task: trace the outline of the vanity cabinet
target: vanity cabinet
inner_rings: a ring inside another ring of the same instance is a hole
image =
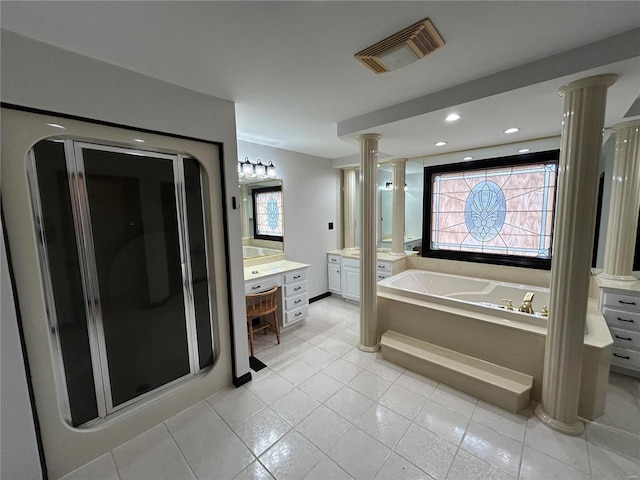
[[[278,315],[280,319],[282,332],[294,326],[305,320],[309,315],[308,278],[308,265],[295,262],[283,261],[258,266],[245,269],[245,294],[264,292],[276,286],[280,287],[279,310]]]
[[[333,293],[340,295],[349,300],[360,301],[360,259],[351,255],[347,256],[343,256],[333,253],[328,253],[328,268],[329,290]],[[406,269],[406,260],[403,256],[393,260],[378,259],[376,266],[376,271],[377,281],[387,278]]]
[[[635,376],[640,377],[640,292],[636,291],[608,288],[603,288],[601,292],[601,311],[606,320],[614,342],[611,359],[612,369]]]

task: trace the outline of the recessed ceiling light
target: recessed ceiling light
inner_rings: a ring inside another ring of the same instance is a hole
[[[67,128],[63,126],[58,124],[52,123],[48,123],[47,125],[55,128],[65,129]]]
[[[521,129],[518,127],[512,127],[505,130],[503,132],[508,134],[517,132]]]
[[[518,153],[526,153],[530,151],[530,149],[526,148],[518,150]]]
[[[134,141],[140,143],[145,143],[145,140],[137,138],[135,138]]]
[[[451,113],[444,119],[448,122],[453,122],[461,118],[457,113]]]
[[[471,156],[467,156],[462,159],[464,160],[471,160],[474,158]]]
[[[447,144],[447,142],[445,141],[439,141],[434,144],[436,146],[443,146]]]

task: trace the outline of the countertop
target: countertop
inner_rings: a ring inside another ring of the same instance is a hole
[[[416,252],[411,252],[403,254],[396,254],[389,252],[382,252],[378,251],[377,256],[378,260],[394,262],[402,260],[409,256],[418,254]],[[347,248],[347,249],[332,250],[327,252],[329,254],[337,255],[348,258],[360,258],[360,249]]]
[[[244,281],[259,279],[270,275],[279,274],[298,269],[309,267],[310,265],[287,260],[278,261],[244,268]]]

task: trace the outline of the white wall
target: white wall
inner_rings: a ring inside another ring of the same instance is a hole
[[[4,240],[4,224],[0,229],[0,249],[1,319],[1,330],[0,334],[2,339],[1,358],[2,371],[0,392],[1,398],[0,443],[2,447],[0,463],[0,477],[6,479],[19,479],[30,480],[41,479],[42,475],[34,425],[18,328],[16,311],[13,300],[13,292],[10,280]]]
[[[284,246],[286,259],[310,264],[308,284],[310,298],[328,292],[327,267],[326,251],[341,248],[341,171],[333,168],[330,160],[323,158],[242,141],[238,141],[238,158],[243,160],[246,155],[253,163],[259,158],[266,164],[271,160],[276,167],[277,177],[283,180],[284,218]],[[328,229],[328,222],[333,222],[333,230]]]
[[[232,307],[236,314],[233,319],[236,335],[232,340],[236,350],[235,365],[237,378],[249,372],[243,280],[240,219],[239,210],[231,210],[231,196],[239,196],[236,164],[237,160],[234,104],[164,82],[115,66],[51,46],[10,32],[2,31],[1,82],[0,97],[2,102],[161,132],[181,135],[221,143],[224,151],[224,182],[226,186],[226,208],[228,228]],[[44,448],[50,475],[54,478],[89,460],[68,453],[67,458],[54,458],[55,465],[50,465],[51,458],[47,454],[48,447],[46,443]],[[15,222],[10,226],[8,217],[6,227],[10,245],[19,241],[21,227]],[[15,180],[6,176],[3,162],[1,175],[4,206],[6,189]],[[152,417],[131,426],[130,435],[152,422]],[[2,364],[2,375],[21,375],[10,366]],[[39,282],[39,278],[21,278],[21,282]],[[11,340],[3,335],[2,342],[3,351]],[[32,369],[35,391],[38,387],[38,380]],[[7,460],[3,441],[2,452],[3,462]],[[230,384],[231,368],[225,375]],[[3,316],[2,322],[14,320]],[[4,296],[6,287],[3,281],[2,290]],[[157,424],[165,418],[157,418]]]

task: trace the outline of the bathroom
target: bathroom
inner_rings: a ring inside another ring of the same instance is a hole
[[[2,102],[8,106],[22,106],[36,114],[60,113],[63,120],[97,119],[108,127],[127,126],[144,135],[152,136],[157,132],[170,132],[178,138],[203,140],[208,145],[224,145],[221,175],[223,181],[210,185],[209,194],[221,199],[216,215],[226,217],[226,231],[220,230],[216,245],[220,247],[214,262],[221,288],[215,293],[221,304],[229,304],[218,312],[219,318],[231,318],[230,312],[244,312],[244,277],[242,269],[242,218],[233,206],[241,201],[235,165],[246,157],[252,161],[272,162],[282,183],[284,228],[284,253],[287,259],[309,265],[308,294],[310,300],[325,296],[329,290],[327,274],[327,252],[342,248],[345,229],[343,218],[343,169],[359,165],[358,155],[328,157],[296,153],[275,141],[237,135],[235,121],[237,106],[233,103],[170,84],[10,32],[3,32],[3,66],[8,75],[3,82]],[[19,264],[26,272],[16,272],[21,310],[28,336],[26,348],[33,357],[31,374],[36,381],[38,412],[50,440],[59,431],[65,436],[70,428],[61,422],[53,429],[51,425],[59,415],[55,400],[58,387],[50,363],[52,351],[44,319],[45,304],[41,293],[33,294],[37,301],[26,302],[34,278],[39,278],[39,268],[33,258],[37,251],[33,224],[28,221],[33,215],[23,190],[14,198],[12,193],[27,187],[24,172],[19,173],[22,180],[12,187],[7,180],[19,167],[7,167],[3,160],[3,211],[11,256],[25,260]],[[50,472],[54,478],[94,458],[98,451],[109,451],[138,434],[192,405],[212,392],[232,383],[248,373],[248,346],[243,332],[244,320],[240,319],[233,324],[222,322],[217,333],[220,338],[220,376],[185,389],[182,393],[131,413],[134,422],[121,422],[105,436],[88,431],[67,437],[73,446],[74,456],[66,455],[64,445],[47,447],[47,454],[61,460]],[[424,166],[463,161],[461,157],[492,158],[503,153],[476,151],[472,140],[453,159],[431,152],[424,157],[420,151],[408,156],[417,171],[407,176],[406,211],[411,220],[421,215],[421,175],[417,172]],[[416,267],[465,275],[489,277],[520,283],[523,273],[506,267],[464,266],[452,261],[422,259],[415,256]],[[522,142],[512,142],[509,148],[539,151],[559,148],[559,137],[541,139],[536,147]],[[407,250],[411,251],[422,234],[422,222],[407,222]],[[548,285],[548,271],[526,270],[529,285]],[[380,154],[380,188],[385,189],[392,157]],[[25,57],[41,59],[40,75],[32,75],[24,62]],[[105,83],[126,86],[118,89],[123,99],[114,103],[109,88],[94,88]],[[603,169],[607,173],[613,157],[612,143],[605,143]],[[393,136],[382,134],[380,152],[395,149]],[[61,134],[55,127],[40,131],[42,137]],[[386,235],[380,239],[380,248],[391,249]],[[382,218],[380,228],[388,232],[388,218]],[[598,258],[601,262],[605,241],[600,241]],[[345,135],[352,152],[357,141]],[[556,119],[561,118],[561,100],[558,100]],[[147,101],[150,90],[159,101]],[[606,205],[601,225],[606,224]],[[206,167],[215,171],[213,160]],[[84,73],[81,80],[72,71]],[[122,143],[132,144],[132,138]]]

